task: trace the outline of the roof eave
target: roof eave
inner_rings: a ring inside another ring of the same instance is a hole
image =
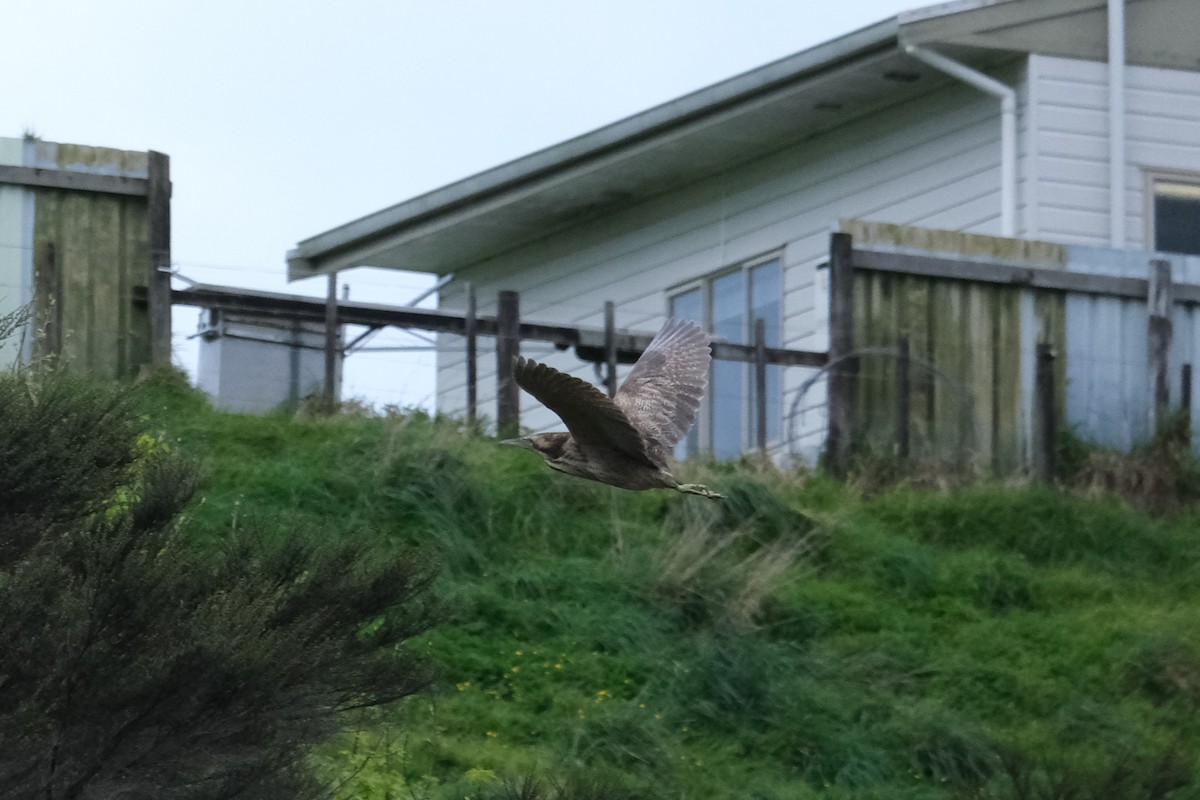
[[[342,257],[404,230],[546,180],[589,161],[670,132],[758,96],[806,79],[811,75],[897,45],[899,26],[896,16],[691,93],[632,116],[360,218],[299,242],[287,255],[289,281],[324,274],[351,266]]]

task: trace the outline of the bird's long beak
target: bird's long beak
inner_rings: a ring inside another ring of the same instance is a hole
[[[533,450],[534,448],[531,441],[527,438],[522,438],[503,440],[498,443],[501,445],[519,447],[524,449]]]

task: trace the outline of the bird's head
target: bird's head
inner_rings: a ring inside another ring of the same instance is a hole
[[[564,453],[566,445],[571,435],[566,432],[547,433],[535,434],[530,436],[502,441],[498,444],[519,447],[537,452],[547,461],[553,461],[560,458]]]

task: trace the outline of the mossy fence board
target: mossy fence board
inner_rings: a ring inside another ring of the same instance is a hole
[[[154,194],[170,196],[165,155],[29,140],[5,150],[16,163],[0,164],[0,185],[21,194],[22,237],[12,269],[25,288],[21,302],[33,305],[34,321],[24,356],[55,356],[71,367],[105,379],[128,377],[153,360],[170,361],[169,293],[155,323],[150,312],[155,300],[135,300],[135,288],[169,282],[169,275],[155,268],[169,265],[169,245],[156,264],[152,247],[156,227],[166,225],[165,236],[169,238],[169,221],[160,207],[157,221],[149,199]],[[157,360],[153,342],[159,341]]]
[[[850,269],[853,279],[830,277],[830,285],[850,294],[844,301],[831,296],[831,308],[850,304],[851,315],[831,315],[831,340],[852,341],[853,388],[830,392],[830,424],[846,415],[833,407],[849,398],[849,431],[833,430],[832,437],[854,442],[833,465],[843,470],[855,456],[890,457],[1003,475],[1036,469],[1056,443],[1041,429],[1069,430],[1099,443],[1130,447],[1151,434],[1156,418],[1187,392],[1183,386],[1164,391],[1163,376],[1190,375],[1192,343],[1200,333],[1190,322],[1200,297],[1200,285],[1173,282],[1168,291],[1174,324],[1147,306],[1156,281],[1186,279],[1195,272],[1188,257],[1034,243],[954,234],[958,252],[920,250],[895,239],[879,245],[879,230],[857,229],[869,242],[860,246],[849,232],[834,234],[830,262],[832,271]],[[1039,344],[1053,381],[1036,382]],[[909,358],[906,381],[899,360],[905,342]],[[1001,252],[969,252],[995,241]],[[1120,319],[1121,325],[1096,325],[1100,319]]]

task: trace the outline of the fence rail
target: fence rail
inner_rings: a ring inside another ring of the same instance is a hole
[[[338,300],[333,294],[325,300],[294,295],[202,284],[183,289],[171,290],[171,303],[231,312],[331,325],[354,324],[373,328],[391,326],[464,336],[467,355],[468,417],[473,422],[476,407],[476,337],[487,336],[497,337],[497,426],[502,434],[512,433],[519,425],[519,392],[512,378],[512,357],[520,353],[520,341],[547,342],[560,350],[573,349],[581,360],[608,365],[607,386],[615,386],[615,365],[634,363],[654,338],[655,333],[616,329],[613,314],[605,314],[605,327],[574,326],[521,320],[517,292],[500,292],[495,315],[476,315],[474,291],[468,291],[468,305],[464,313]],[[767,347],[759,329],[757,342],[750,344],[714,341],[711,348],[715,359],[755,364],[757,380],[764,383],[766,365],[824,367],[828,355],[823,352]],[[756,424],[758,445],[765,450],[765,424]],[[145,287],[135,288],[135,299],[145,302]]]

